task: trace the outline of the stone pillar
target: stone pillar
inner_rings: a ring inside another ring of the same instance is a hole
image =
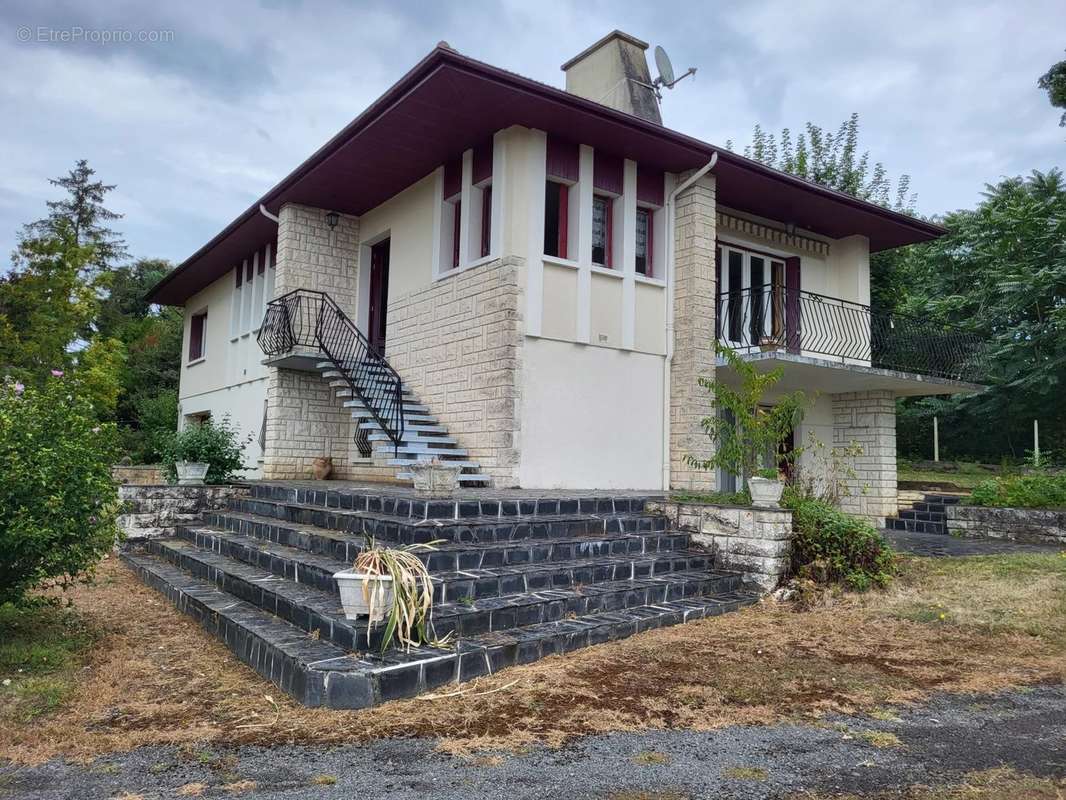
[[[677,198],[674,232],[674,353],[671,372],[670,444],[671,488],[713,492],[717,478],[713,471],[696,471],[685,463],[686,454],[703,460],[713,453],[711,442],[701,426],[701,420],[712,413],[710,394],[696,382],[702,376],[713,380],[715,373],[715,241],[716,233],[715,178],[707,174]],[[688,177],[681,174],[679,182]]]
[[[320,456],[332,456],[335,478],[350,477],[352,458],[357,454],[353,440],[355,429],[351,414],[317,372],[272,368],[268,377],[267,410],[263,475],[268,479],[310,478],[313,460]],[[300,288],[317,290],[329,294],[352,320],[357,319],[359,264],[359,219],[342,215],[337,226],[331,230],[326,221],[326,209],[287,203],[280,211],[276,263],[275,297]]]
[[[849,483],[850,496],[843,498],[841,507],[849,513],[867,517],[880,525],[885,517],[893,515],[897,512],[896,438],[895,433],[896,414],[895,399],[892,391],[877,391],[831,394],[833,413],[833,448],[841,448],[855,442],[861,446],[863,453],[851,461],[857,477]]]

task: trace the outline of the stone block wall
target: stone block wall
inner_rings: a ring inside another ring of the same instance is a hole
[[[522,343],[520,273],[524,260],[510,256],[459,272],[390,302],[388,312],[387,358],[399,374],[483,470],[499,488],[518,485],[521,347]]]
[[[647,504],[647,511],[665,514],[673,525],[679,530],[691,533],[693,543],[713,552],[717,566],[742,572],[746,581],[756,584],[764,591],[772,591],[786,575],[790,564],[792,529],[792,512],[785,509],[774,509],[712,505],[708,504],[657,501]]]
[[[112,477],[118,482],[122,484],[149,485],[159,485],[165,483],[162,465],[155,464],[145,465],[126,465],[120,464],[112,467]]]
[[[876,524],[882,524],[885,517],[896,515],[898,509],[897,494],[896,445],[895,425],[896,421],[895,400],[891,391],[874,391],[831,394],[833,418],[833,447],[845,447],[856,441],[864,452],[851,462],[856,474],[856,480],[849,482],[850,496],[843,498],[841,505],[844,511],[871,519]]]
[[[688,454],[703,460],[711,456],[713,448],[700,423],[711,412],[710,395],[696,383],[699,377],[715,378],[715,247],[716,227],[715,204],[715,179],[709,175],[703,177],[677,198],[674,235],[675,254],[674,353],[671,369],[671,401],[670,454],[671,484],[673,488],[707,491],[715,490],[716,477],[713,471],[697,471],[684,462]]]
[[[223,509],[230,498],[245,493],[247,489],[238,485],[194,486],[125,484],[119,487],[119,497],[123,504],[123,513],[118,516],[118,523],[127,540],[137,540],[172,535],[176,525],[196,520],[201,512],[208,509]]]
[[[1040,544],[1066,545],[1066,510],[982,507],[953,504],[945,506],[947,530],[949,534],[974,538],[988,538]]]
[[[301,479],[310,477],[315,457],[332,456],[334,465],[333,478],[356,478],[351,462],[357,451],[354,444],[355,425],[350,413],[319,374],[297,370],[271,369],[267,389],[267,418],[263,470],[264,479]],[[322,291],[330,295],[351,318],[356,318],[359,266],[359,222],[357,218],[342,215],[337,226],[331,231],[325,219],[326,209],[294,204],[282,206],[279,218],[275,289],[275,297],[300,288]]]

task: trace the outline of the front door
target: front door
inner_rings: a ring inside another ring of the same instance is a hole
[[[372,246],[371,253],[370,285],[369,294],[368,337],[371,346],[384,356],[385,351],[390,241],[386,239]]]

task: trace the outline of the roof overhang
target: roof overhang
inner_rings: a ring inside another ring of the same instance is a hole
[[[779,366],[782,370],[781,377],[775,387],[783,391],[799,390],[831,394],[880,390],[892,392],[896,397],[978,393],[988,387],[963,381],[924,375],[778,351],[741,354],[743,360],[754,364],[758,372],[765,373]],[[720,380],[729,385],[739,385],[739,377],[723,358],[717,360],[716,380]]]
[[[522,125],[550,132],[673,173],[701,167],[717,151],[717,196],[722,204],[834,238],[857,234],[868,236],[872,252],[942,236],[943,228],[817,185],[663,127],[461,55],[440,45],[365,111],[152,289],[148,299],[161,304],[179,304],[229,271],[233,266],[275,235],[276,225],[259,211],[260,204],[275,215],[285,203],[302,203],[358,216],[375,207],[469,147],[510,126]]]

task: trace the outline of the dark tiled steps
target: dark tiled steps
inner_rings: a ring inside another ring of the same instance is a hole
[[[666,518],[661,516],[639,513],[580,513],[502,517],[467,517],[462,519],[428,520],[417,521],[384,513],[324,508],[316,504],[238,498],[231,501],[230,508],[233,512],[378,539],[403,544],[423,543],[439,540],[473,543],[483,543],[532,539],[546,539],[580,537],[616,533],[645,533],[666,531]]]
[[[603,611],[610,611],[741,589],[740,577],[733,573],[699,570],[673,572],[636,580],[621,580],[564,589],[546,589],[532,592],[458,602],[439,603],[434,607],[433,620],[437,634],[442,636],[450,632],[462,637]],[[320,637],[346,649],[375,648],[383,630],[380,625],[372,631],[368,645],[365,621],[350,622],[344,616],[338,595],[281,577],[252,566],[200,549],[184,540],[152,540],[148,546],[148,554],[173,565],[231,595],[279,617],[308,632],[317,632]]]
[[[951,495],[925,495],[922,502],[914,503],[911,508],[899,511],[896,517],[886,519],[886,528],[892,530],[941,534],[948,534],[947,523],[946,506],[960,503],[960,497]]]
[[[553,588],[564,588],[602,582],[643,578],[668,572],[709,569],[711,558],[705,553],[677,550],[643,556],[612,556],[564,561],[546,561],[489,568],[476,568],[460,570],[433,570],[434,602],[456,601],[461,598],[480,599]],[[327,592],[337,592],[333,574],[351,565],[351,561],[343,561],[279,544],[210,527],[184,526],[178,529],[180,538],[202,549]]]
[[[127,551],[121,556],[146,584],[164,593],[170,601],[222,641],[246,664],[309,707],[360,708],[411,695],[452,682],[468,680],[514,664],[527,663],[545,656],[625,637],[641,631],[720,614],[754,602],[755,595],[735,590],[612,611],[596,611],[568,619],[556,620],[459,639],[453,649],[417,648],[408,653],[390,651],[383,656],[373,653],[356,656],[240,599],[219,590],[216,586],[151,555]]]
[[[250,496],[254,499],[299,504],[324,508],[379,513],[411,521],[479,518],[552,516],[580,514],[595,514],[602,515],[640,513],[649,498],[633,496],[592,495],[579,497],[498,499],[468,497],[451,500],[424,500],[398,494],[381,494],[369,490],[298,487],[264,483],[248,484]]]
[[[436,545],[434,550],[417,553],[432,571],[473,569],[612,556],[667,553],[688,548],[688,534],[658,532],[654,533],[605,533],[546,540],[522,539],[488,543],[443,542]],[[350,564],[366,541],[363,537],[313,526],[286,522],[242,513],[221,511],[204,513],[205,524],[216,528],[322,555]]]

